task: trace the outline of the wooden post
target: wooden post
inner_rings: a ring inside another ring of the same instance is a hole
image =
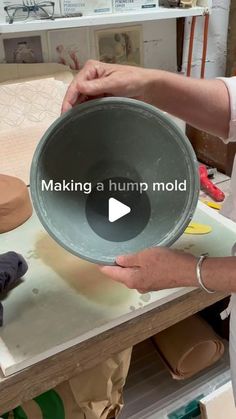
[[[236,0],[231,0],[230,12],[229,19],[228,40],[227,49],[227,60],[226,75],[229,76],[236,76],[236,24],[235,26],[236,18]]]

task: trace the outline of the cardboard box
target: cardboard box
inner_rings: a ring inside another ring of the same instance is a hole
[[[95,15],[105,13],[111,13],[112,11],[112,0],[61,0],[61,11],[63,16],[68,16],[79,15],[80,13],[83,15]]]
[[[236,415],[236,408],[235,406],[231,381],[230,381],[214,391],[200,401],[201,415],[202,419],[220,419],[224,418],[231,419],[235,419]]]
[[[113,12],[115,13],[126,12],[135,11],[139,11],[149,9],[154,9],[154,10],[159,7],[159,0],[113,0]]]
[[[38,79],[51,77],[69,84],[73,78],[73,74],[69,67],[61,64],[53,63],[39,63],[35,64],[0,64],[0,84],[12,83]]]

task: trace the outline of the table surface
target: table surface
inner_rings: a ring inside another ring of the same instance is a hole
[[[5,373],[10,374],[15,371],[20,371],[6,378],[0,377],[0,411],[4,411],[56,385],[82,369],[91,367],[118,351],[135,344],[224,297],[227,294],[221,293],[208,295],[199,290],[181,289],[163,291],[141,295],[135,291],[127,289],[98,275],[94,265],[80,260],[69,254],[55,244],[42,229],[36,218],[32,217],[29,221],[19,228],[1,236],[0,251],[13,248],[23,254],[30,263],[30,269],[23,284],[14,290],[5,302],[5,325],[1,330],[0,359],[4,362]],[[185,250],[197,255],[208,251],[211,256],[230,256],[231,248],[235,241],[236,225],[203,204],[199,204],[193,220],[211,225],[213,230],[210,234],[198,236],[184,234],[173,247]],[[28,365],[32,366],[23,370]]]
[[[171,301],[164,303],[158,307],[155,307],[119,325],[71,347],[10,376],[4,377],[0,372],[0,415],[46,391],[62,382],[67,380],[85,369],[91,368],[107,359],[114,354],[138,343],[209,306],[222,299],[228,296],[226,293],[220,293],[208,294],[200,290],[192,290],[184,295],[177,297]]]
[[[0,251],[14,250],[22,254],[28,262],[29,268],[22,284],[12,291],[7,299],[3,302],[4,308],[4,325],[1,329],[0,348],[0,365],[5,375],[9,375],[41,360],[97,335],[160,305],[191,291],[187,288],[166,290],[141,294],[107,278],[99,272],[97,266],[72,255],[59,246],[44,230],[35,214],[24,224],[18,228],[1,236]],[[188,251],[196,255],[207,252],[214,256],[228,256],[235,241],[236,225],[200,202],[194,217],[195,221],[212,226],[212,233],[197,236],[184,234],[172,247]]]

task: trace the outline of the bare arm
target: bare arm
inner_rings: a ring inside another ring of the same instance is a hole
[[[80,103],[92,97],[110,96],[120,96],[136,98],[147,102],[184,120],[191,125],[226,139],[228,135],[230,116],[230,105],[228,92],[224,83],[220,80],[200,80],[186,77],[165,71],[145,69],[136,67],[106,64],[96,61],[90,60],[85,65],[81,71],[76,75],[67,92],[63,102],[62,110],[63,112],[69,109],[77,103]]]
[[[184,120],[194,126],[224,138],[228,137],[230,114],[230,105],[228,91],[224,83],[220,80],[200,80],[188,78],[164,71],[139,68],[135,67],[106,64],[96,61],[88,61],[72,82],[63,101],[62,112],[66,111],[78,103],[81,103],[91,98],[106,96],[119,96],[135,98],[150,103],[171,114]],[[122,256],[116,260],[119,266],[107,266],[100,268],[107,275],[131,288],[135,288],[142,291],[156,290],[181,286],[198,286],[196,278],[196,268],[197,260],[194,256],[163,248],[154,248],[145,250],[135,255]],[[236,292],[236,257],[229,258],[209,258],[204,261],[202,267],[202,274],[204,283],[209,289]]]
[[[150,95],[150,102],[161,109],[170,113],[184,120],[191,125],[220,137],[227,138],[228,136],[230,116],[230,104],[228,90],[224,83],[220,80],[200,80],[186,77],[167,72],[157,71],[156,76],[151,84]]]
[[[217,258],[211,258],[207,259],[203,262],[202,269],[202,275],[204,283],[206,284],[208,288],[215,290],[232,292],[236,292],[236,257],[219,257]]]
[[[196,272],[197,258],[187,253],[165,248],[158,247],[145,250],[136,254],[127,255],[118,257],[116,260],[118,266],[105,266],[99,268],[102,272],[113,279],[126,285],[127,287],[136,289],[142,292],[154,291],[168,288],[183,287],[199,287]],[[205,286],[210,290],[219,291],[236,292],[236,257],[209,257],[203,261],[201,271],[202,280]]]

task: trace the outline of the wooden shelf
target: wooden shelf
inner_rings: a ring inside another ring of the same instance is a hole
[[[97,15],[68,18],[55,18],[55,20],[28,20],[20,22],[16,22],[12,24],[0,22],[0,34],[26,32],[48,30],[68,28],[85,27],[131,23],[150,21],[182,17],[195,16],[201,16],[209,13],[209,8],[205,7],[197,7],[181,9],[179,8],[169,8],[159,7],[155,10],[149,10],[126,13],[127,12],[119,13],[113,13]]]

